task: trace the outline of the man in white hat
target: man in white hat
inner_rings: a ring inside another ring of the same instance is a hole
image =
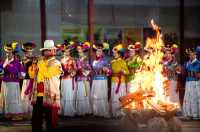
[[[40,49],[41,52],[42,50],[42,54],[43,56],[38,60],[37,67],[37,73],[35,79],[36,84],[33,88],[32,105],[33,103],[32,123],[32,131],[34,132],[38,132],[42,131],[42,127],[43,113],[45,114],[46,126],[46,130],[47,132],[52,131],[55,127],[57,120],[57,113],[60,107],[60,92],[59,85],[60,87],[60,82],[59,78],[62,73],[62,69],[61,64],[55,57],[56,51],[56,47],[54,47],[54,41],[52,40],[46,40],[44,43],[44,48]]]

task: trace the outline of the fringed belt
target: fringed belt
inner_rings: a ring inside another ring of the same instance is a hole
[[[18,79],[18,75],[14,74],[8,74],[4,76],[7,78],[10,79]]]
[[[89,77],[82,76],[78,76],[77,79],[77,81],[89,81],[90,80]]]

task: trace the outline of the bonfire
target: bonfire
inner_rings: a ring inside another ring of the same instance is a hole
[[[131,93],[126,96],[120,98],[121,104],[122,104],[122,108],[134,109],[138,110],[145,109],[152,109],[156,110],[161,113],[164,112],[171,111],[179,109],[179,104],[174,103],[170,102],[168,97],[169,81],[167,77],[163,74],[163,69],[164,69],[162,61],[163,61],[163,56],[164,54],[162,50],[164,46],[164,45],[160,31],[160,27],[155,24],[153,20],[151,20],[151,25],[155,33],[154,37],[151,37],[147,38],[146,43],[144,49],[146,53],[143,58],[143,65],[136,71],[134,80],[131,81],[132,85],[131,89]]]
[[[145,53],[143,57],[143,62],[139,69],[136,71],[134,80],[131,81],[132,86],[129,94],[120,98],[121,105],[120,109],[124,110],[126,114],[122,120],[122,124],[124,124],[124,128],[132,128],[136,131],[141,131],[139,124],[146,124],[147,128],[147,131],[153,132],[157,131],[162,132],[182,132],[181,124],[180,120],[175,117],[175,113],[180,110],[179,104],[174,103],[170,101],[168,96],[169,86],[169,79],[165,76],[164,71],[163,58],[164,54],[163,51],[164,45],[161,34],[159,25],[158,27],[152,19],[151,21],[151,25],[153,29],[155,34],[153,36],[147,38],[145,47],[144,48]]]

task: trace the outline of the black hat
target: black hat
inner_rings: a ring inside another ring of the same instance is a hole
[[[32,51],[36,46],[36,44],[32,42],[27,42],[23,44],[22,47],[22,51],[26,52],[27,51]]]

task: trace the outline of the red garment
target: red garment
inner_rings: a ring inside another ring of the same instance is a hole
[[[103,59],[103,56],[96,56],[96,59],[97,61]]]
[[[32,97],[31,93],[32,95],[32,91],[34,80],[32,79],[31,78],[28,86],[24,93],[24,94],[29,96],[29,100],[31,100],[31,95]]]
[[[53,127],[56,127],[58,119],[58,110],[60,109],[56,108],[52,108],[52,123]]]
[[[45,83],[41,82],[37,84],[37,92],[40,93],[44,93],[44,84]]]

